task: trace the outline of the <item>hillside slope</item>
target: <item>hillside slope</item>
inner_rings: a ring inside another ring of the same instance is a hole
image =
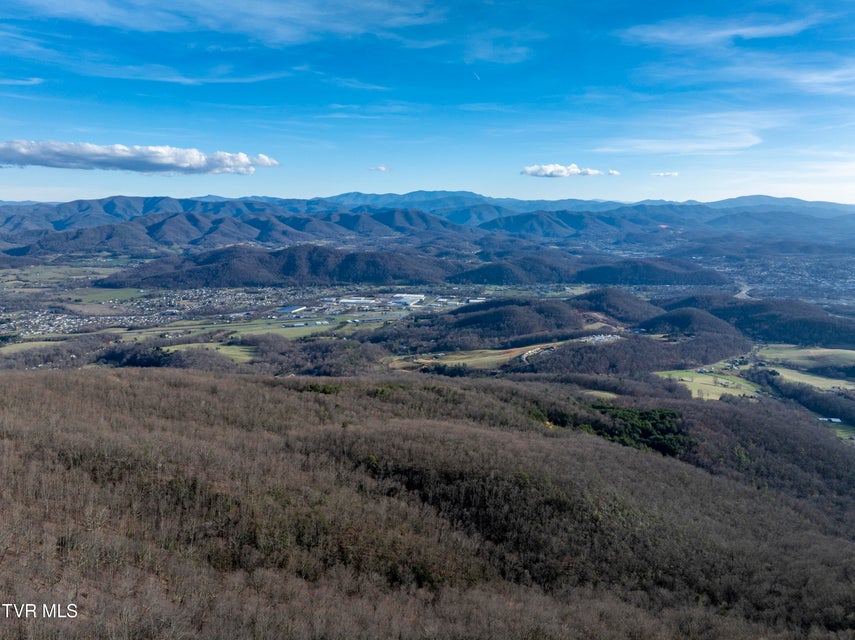
[[[852,464],[855,451],[836,441],[807,416],[746,403],[706,405],[654,395],[644,402],[593,402],[574,386],[482,380],[459,383],[425,376],[372,379],[268,378],[163,370],[101,370],[4,374],[1,387],[3,461],[0,476],[6,516],[0,521],[5,591],[11,599],[77,603],[82,615],[76,620],[4,621],[2,637],[35,637],[60,631],[63,638],[128,637],[237,638],[241,637],[412,638],[594,638],[693,639],[850,637],[855,621]],[[622,438],[639,426],[696,440],[677,458],[608,441],[587,431]],[[811,457],[798,452],[810,441]]]

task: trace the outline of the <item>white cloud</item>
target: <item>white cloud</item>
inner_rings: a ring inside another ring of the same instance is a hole
[[[41,84],[45,81],[41,78],[31,77],[32,78],[20,79],[0,78],[0,85],[13,86],[32,86]]]
[[[120,170],[144,173],[190,174],[214,174],[227,173],[248,175],[254,173],[256,166],[268,167],[280,165],[276,160],[263,154],[251,157],[244,153],[231,153],[219,151],[209,154],[193,148],[180,148],[168,146],[149,146],[101,145],[68,142],[15,140],[0,143],[0,166],[42,166],[54,168]]]
[[[465,55],[465,61],[470,64],[477,61],[505,64],[514,64],[524,62],[532,56],[533,52],[529,44],[534,41],[545,38],[543,34],[520,29],[511,31],[499,29],[492,29],[487,31],[474,34],[469,38]],[[476,72],[475,78],[481,80]]]
[[[652,176],[659,177],[677,177],[679,176],[679,172],[675,171],[666,171],[664,172],[656,172],[651,174]]]
[[[611,169],[609,170],[608,170],[607,174],[613,176],[617,176],[621,175],[620,171],[619,171]]]
[[[229,72],[190,76],[170,67],[162,65],[118,65],[80,60],[68,62],[68,67],[86,75],[108,78],[143,80],[188,85],[215,84],[249,84],[274,80],[293,75],[288,71],[266,74],[236,74]]]
[[[601,175],[605,172],[596,169],[586,168],[580,168],[575,164],[564,165],[558,164],[549,164],[545,165],[533,165],[524,167],[520,174],[536,177],[547,177],[551,178],[577,176]],[[609,171],[607,175],[620,175],[615,171]]]
[[[716,20],[702,17],[686,18],[636,26],[621,32],[622,38],[631,42],[681,50],[680,65],[651,65],[645,68],[646,74],[657,80],[695,84],[702,78],[706,82],[718,82],[743,86],[748,81],[774,86],[783,83],[807,92],[824,95],[855,95],[855,58],[845,54],[847,48],[835,46],[833,37],[825,40],[831,46],[823,47],[821,41],[803,47],[761,52],[758,47],[739,47],[740,41],[796,36],[816,26],[840,22],[840,16],[818,13],[799,19],[784,21],[773,16],[749,15],[740,20]]]
[[[755,55],[741,58],[739,62],[724,67],[720,71],[723,75],[730,74],[741,81],[764,80],[762,81],[777,80],[785,82],[810,93],[830,95],[836,94],[850,96],[855,94],[853,87],[855,80],[855,58],[836,56],[815,57],[810,59],[803,55],[798,57],[787,58]]]
[[[752,131],[723,131],[719,133],[711,133],[701,137],[687,135],[682,138],[678,132],[667,138],[631,138],[614,140],[594,151],[605,153],[639,153],[648,154],[655,153],[678,154],[715,154],[746,149],[761,143],[762,139]]]
[[[369,171],[375,172],[379,172],[384,173],[389,171],[390,170],[388,166],[383,165],[379,165],[377,166],[371,167],[370,166]]]
[[[822,16],[814,16],[798,20],[782,21],[760,16],[750,16],[740,22],[735,20],[719,21],[703,18],[686,18],[645,25],[639,25],[628,29],[623,32],[625,38],[643,43],[690,48],[696,48],[721,45],[739,39],[745,40],[782,37],[796,35],[822,21]]]
[[[442,16],[424,0],[373,0],[366,2],[342,0],[244,0],[239,3],[212,3],[208,0],[90,0],[9,0],[4,14],[17,17],[27,13],[50,17],[67,19],[140,32],[174,32],[198,30],[246,34],[270,43],[293,44],[314,40],[322,34],[357,35],[435,22]]]
[[[329,81],[334,84],[341,87],[353,89],[373,91],[390,91],[389,87],[364,82],[354,78],[330,78]]]
[[[280,164],[278,161],[264,154],[258,154],[251,159],[252,163],[256,166],[271,167],[279,166]]]

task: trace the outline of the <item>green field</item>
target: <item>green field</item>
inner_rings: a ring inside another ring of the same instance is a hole
[[[72,289],[67,292],[67,296],[69,300],[79,300],[86,303],[91,303],[106,302],[110,300],[122,301],[122,302],[134,299],[147,293],[146,291],[136,288],[105,289],[92,287],[88,288]]]
[[[104,267],[77,267],[65,265],[35,265],[14,269],[7,269],[0,271],[0,282],[7,285],[36,286],[42,287],[64,283],[71,279],[82,280],[100,279],[116,272],[118,268]]]
[[[787,367],[774,364],[771,368],[778,372],[784,379],[793,382],[805,384],[824,390],[828,390],[835,388],[851,389],[855,388],[855,384],[842,379],[825,377],[808,373]]]
[[[49,346],[57,344],[57,341],[38,340],[40,341],[27,341],[8,344],[0,347],[0,355],[8,355],[32,349]]]
[[[391,368],[400,369],[414,368],[430,364],[461,365],[477,369],[494,369],[509,361],[518,358],[528,352],[539,349],[541,350],[563,344],[563,342],[552,342],[507,349],[487,349],[455,352],[447,354],[423,355],[416,358],[396,358],[390,364]]]
[[[334,331],[347,334],[361,328],[375,328],[382,325],[385,320],[374,322],[362,322],[358,324],[345,324],[346,316],[331,318],[318,318],[318,320],[328,320],[330,324],[295,327],[282,325],[299,322],[267,318],[248,320],[181,320],[166,325],[136,329],[113,328],[105,331],[119,335],[125,340],[140,340],[178,334],[195,334],[219,331],[238,336],[244,335],[275,334],[290,339],[294,339]],[[315,322],[307,319],[306,323]]]
[[[847,425],[835,425],[830,428],[840,437],[847,440],[851,438],[855,438],[855,428]]]
[[[583,392],[585,395],[595,397],[601,399],[614,399],[620,397],[618,394],[611,392],[599,390],[584,390]]]
[[[758,350],[758,357],[770,363],[782,364],[791,368],[810,368],[818,366],[835,366],[842,367],[855,365],[855,351],[842,349],[806,348],[785,344],[772,344]]]
[[[699,373],[694,370],[674,370],[672,371],[658,372],[657,375],[676,380],[688,388],[694,397],[704,399],[720,399],[722,395],[728,394],[733,395],[744,395],[753,396],[759,391],[759,387],[737,376],[718,373]]]
[[[532,296],[532,290],[526,287],[507,285],[485,285],[479,295],[480,296],[491,298],[498,297],[513,297],[528,298]],[[539,291],[536,297],[543,298],[564,298],[583,294],[593,289],[590,285],[582,284],[580,285],[566,285],[550,287],[549,289]]]
[[[228,357],[238,363],[249,363],[254,357],[256,352],[256,348],[236,345],[225,345],[214,342],[208,343],[194,343],[177,345],[164,348],[166,352],[189,350],[189,349],[200,348],[216,352],[220,354]]]
[[[836,349],[805,348],[784,344],[774,344],[759,350],[757,354],[758,358],[766,361],[771,369],[778,371],[783,378],[789,381],[801,383],[825,390],[837,387],[855,388],[855,384],[850,384],[843,380],[815,375],[798,370],[801,367],[808,367],[824,365],[835,366],[855,365],[855,351]],[[738,376],[721,373],[699,373],[695,370],[660,371],[657,375],[675,379],[688,388],[696,398],[717,399],[725,394],[744,395],[753,395],[759,390],[757,386]],[[711,367],[721,368],[727,363],[717,363]]]

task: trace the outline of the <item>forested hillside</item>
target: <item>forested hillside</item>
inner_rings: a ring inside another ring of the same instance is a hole
[[[63,621],[5,621],[0,637],[175,637],[212,639],[241,637],[414,638],[849,638],[855,621],[852,463],[855,453],[805,416],[774,404],[742,402],[704,404],[683,399],[664,383],[647,387],[647,400],[591,398],[578,384],[483,380],[461,383],[435,377],[315,378],[226,377],[187,371],[102,369],[63,372],[5,374],[1,388],[3,462],[0,472],[5,516],[0,522],[5,588],[19,598],[80,603],[80,618]]]

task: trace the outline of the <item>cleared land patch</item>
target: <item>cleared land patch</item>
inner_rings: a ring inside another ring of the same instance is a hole
[[[807,373],[792,368],[776,365],[770,367],[778,372],[785,380],[809,385],[822,390],[830,390],[836,388],[851,389],[855,389],[855,384],[846,381],[841,379],[826,377]]]
[[[229,358],[238,363],[246,363],[251,361],[254,357],[257,351],[254,347],[250,347],[237,345],[226,345],[214,342],[207,343],[191,343],[167,347],[163,350],[168,352],[177,351],[183,351],[196,348],[200,348],[216,352]]]
[[[747,395],[752,396],[759,392],[759,387],[737,376],[717,373],[701,373],[695,370],[674,370],[656,373],[657,375],[675,380],[688,388],[696,398],[707,399],[720,399],[722,395],[728,394],[733,395]]]
[[[821,366],[835,366],[840,367],[855,366],[855,351],[843,349],[811,348],[803,348],[795,345],[781,344],[773,344],[759,350],[758,356],[770,363],[780,363],[793,368],[811,368]]]
[[[91,288],[72,289],[67,292],[68,298],[72,300],[79,300],[85,303],[102,303],[112,301],[118,301],[125,302],[140,297],[149,292],[135,288],[107,289],[93,287]]]
[[[57,344],[57,341],[39,340],[41,341],[29,341],[13,343],[8,344],[0,348],[0,354],[4,354],[7,355],[17,353],[31,349],[53,346]]]
[[[836,425],[831,429],[841,438],[847,440],[851,440],[855,441],[855,427],[850,426],[846,425]]]
[[[33,265],[31,266],[12,269],[7,269],[0,271],[0,282],[8,286],[13,285],[20,285],[24,287],[35,287],[56,286],[71,280],[89,281],[102,278],[116,272],[118,268],[110,267],[75,266],[63,265]]]
[[[553,348],[565,342],[563,341],[552,342],[505,349],[486,349],[448,353],[420,355],[414,358],[410,357],[395,358],[389,365],[394,369],[404,369],[433,364],[460,365],[478,369],[490,369],[495,368],[511,360],[525,356],[534,357],[545,349]]]

